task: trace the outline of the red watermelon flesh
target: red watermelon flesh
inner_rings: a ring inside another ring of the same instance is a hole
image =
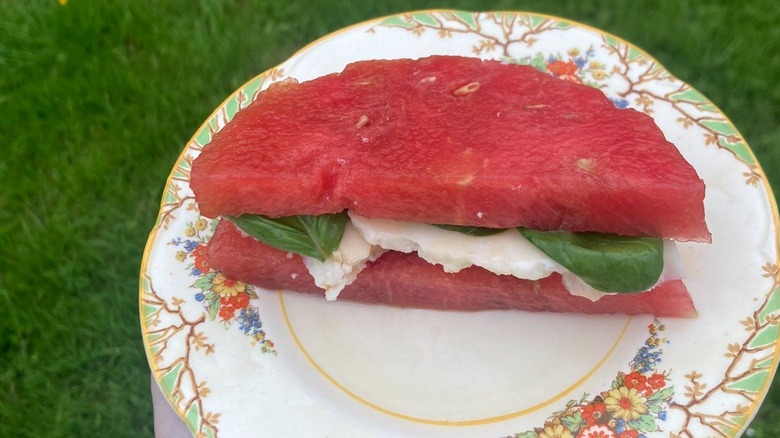
[[[650,291],[637,294],[620,294],[608,295],[595,302],[567,293],[559,274],[554,274],[538,281],[526,280],[504,275],[497,275],[478,267],[469,267],[457,273],[447,273],[439,266],[428,263],[415,255],[389,251],[361,271],[356,280],[341,292],[338,299],[403,307],[452,310],[516,309],[530,311],[569,312],[595,314],[653,314],[660,317],[695,317],[697,312],[684,284],[679,280],[664,282]],[[286,252],[266,245],[244,234],[230,222],[222,220],[207,247],[209,265],[231,279],[251,283],[270,290],[287,290],[324,296],[324,290],[317,287],[298,254],[290,256]]]
[[[409,221],[502,228],[520,226],[541,230],[592,231],[669,237],[677,240],[710,241],[710,235],[704,220],[704,183],[648,115],[632,110],[618,110],[600,90],[555,78],[529,67],[469,58],[437,56],[418,60],[367,61],[350,64],[344,71],[299,84],[291,81],[273,84],[217,134],[192,165],[191,184],[202,213],[211,217],[249,213],[277,216],[336,212],[349,209],[360,215]]]

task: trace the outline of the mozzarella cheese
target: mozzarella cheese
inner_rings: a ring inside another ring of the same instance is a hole
[[[457,272],[470,266],[479,266],[498,275],[512,275],[522,279],[536,280],[557,272],[562,275],[564,284],[570,293],[596,301],[605,294],[593,288],[549,257],[515,230],[509,230],[489,236],[471,236],[426,224],[385,219],[366,218],[350,213],[351,224],[348,224],[339,247],[325,262],[304,256],[304,262],[318,286],[326,290],[326,298],[334,301],[342,289],[352,283],[368,262],[376,259],[385,251],[390,250],[408,253],[415,252],[429,263],[441,265],[446,272]],[[664,270],[658,282],[682,278],[683,274],[681,262],[674,242],[664,240]]]
[[[487,236],[471,236],[422,223],[404,222],[387,219],[371,219],[349,214],[353,224],[368,243],[386,249],[408,253],[416,251],[420,257],[432,264],[440,264],[446,272],[454,273],[473,265],[479,266],[497,274],[512,275],[526,279],[535,280],[549,276],[553,272],[559,272],[563,268],[551,259],[514,229]]]
[[[326,290],[326,299],[330,301],[335,300],[341,290],[355,280],[358,274],[366,265],[370,261],[376,260],[384,251],[381,247],[369,244],[351,224],[347,223],[343,236],[337,249],[323,262],[311,257],[303,256],[303,262],[314,279],[317,286]]]

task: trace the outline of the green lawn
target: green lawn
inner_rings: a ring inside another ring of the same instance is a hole
[[[141,342],[137,310],[137,277],[142,250],[156,214],[163,184],[183,145],[218,104],[247,79],[281,61],[312,40],[347,24],[395,12],[438,7],[484,10],[482,1],[320,1],[133,1],[71,0],[62,6],[55,0],[0,2],[0,310],[0,436],[29,437],[112,437],[153,435],[148,369]],[[602,28],[642,47],[661,61],[670,71],[708,96],[731,118],[753,148],[773,186],[780,189],[780,86],[780,9],[774,0],[731,2],[643,1],[492,1],[490,9],[537,11],[561,16]],[[776,386],[752,426],[756,437],[780,437],[780,388]]]

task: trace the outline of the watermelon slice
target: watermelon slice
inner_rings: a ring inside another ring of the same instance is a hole
[[[338,299],[368,303],[420,308],[454,310],[513,309],[519,310],[588,313],[653,314],[660,317],[695,317],[697,312],[684,284],[679,280],[664,282],[645,293],[608,295],[594,302],[585,298],[571,295],[562,284],[560,275],[555,274],[537,281],[526,280],[504,275],[497,275],[478,267],[467,268],[457,273],[446,273],[440,266],[427,263],[416,255],[390,251],[369,265],[358,275],[357,280],[342,291]],[[221,221],[207,247],[209,264],[229,278],[257,285],[268,290],[291,290],[313,294],[323,295],[323,290],[317,287],[299,255],[293,255],[266,245],[243,233],[229,221]]]
[[[192,165],[191,183],[202,214],[211,217],[252,213],[270,216],[313,215],[349,209],[362,216],[390,218],[403,221],[502,228],[521,226],[539,230],[595,231],[628,235],[665,237],[683,241],[711,241],[704,219],[704,183],[648,116],[633,110],[617,110],[600,90],[557,79],[529,67],[469,58],[438,56],[417,60],[368,61],[351,64],[342,72],[297,84],[293,79],[272,85],[217,134]]]

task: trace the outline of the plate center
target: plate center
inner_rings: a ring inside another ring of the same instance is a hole
[[[380,412],[413,421],[432,424],[480,424],[512,418],[532,412],[562,398],[574,390],[601,366],[618,345],[630,322],[627,316],[606,316],[597,320],[581,315],[537,314],[513,311],[447,312],[393,308],[344,302],[328,303],[318,297],[294,294],[279,294],[280,311],[287,327],[301,353],[300,358],[325,381],[354,400]]]

